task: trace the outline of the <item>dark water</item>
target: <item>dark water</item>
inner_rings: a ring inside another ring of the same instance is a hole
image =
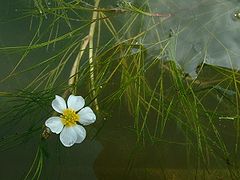
[[[100,104],[103,112],[98,114],[96,125],[87,128],[87,140],[70,148],[63,147],[59,140],[59,136],[53,135],[47,140],[44,155],[44,162],[41,179],[147,179],[237,179],[236,175],[231,177],[228,169],[238,169],[239,156],[234,154],[236,129],[232,132],[236,125],[230,120],[216,119],[222,114],[231,116],[235,110],[225,102],[221,103],[221,92],[231,100],[235,98],[230,93],[236,93],[235,89],[230,86],[231,92],[224,91],[224,85],[220,83],[210,95],[205,95],[197,85],[193,87],[203,96],[202,102],[209,111],[214,112],[215,107],[220,106],[215,114],[216,126],[221,132],[221,139],[226,143],[230,159],[226,159],[221,150],[217,149],[212,155],[209,151],[209,157],[205,157],[210,163],[206,165],[198,158],[202,156],[195,153],[194,144],[189,144],[191,135],[187,136],[183,131],[184,128],[171,117],[169,119],[163,134],[155,142],[147,135],[137,143],[137,136],[134,128],[134,114],[128,110],[127,101],[117,101],[106,107]],[[239,22],[231,19],[231,14],[237,10],[236,6],[240,6],[237,1],[210,1],[172,1],[150,1],[151,11],[176,14],[159,25],[159,32],[167,36],[170,29],[177,31],[179,27],[184,32],[172,41],[178,40],[176,62],[189,74],[195,76],[196,66],[202,63],[204,55],[208,57],[204,62],[211,65],[217,65],[225,67],[239,69],[239,35]],[[0,92],[17,92],[26,88],[43,69],[42,67],[22,73],[26,69],[52,56],[61,50],[67,42],[65,41],[52,46],[31,50],[14,72],[11,72],[24,55],[24,51],[15,52],[14,50],[9,52],[1,51],[0,58],[0,77],[1,81],[0,86]],[[23,10],[33,6],[30,2],[23,1],[6,1],[0,3],[0,48],[14,46],[25,46],[29,44],[36,31],[30,29],[31,17],[18,20],[9,21],[23,15]],[[15,147],[5,150],[3,145],[0,154],[2,165],[0,169],[0,179],[24,179],[34,160],[41,130],[25,140]],[[34,123],[29,121],[36,119],[39,128],[45,122],[45,118],[51,115],[51,98],[49,94],[45,105],[47,110],[37,110],[18,119],[27,120],[22,123],[18,122],[17,116],[9,116],[9,121],[15,122],[10,124],[1,123],[1,143],[4,144],[4,138],[24,132]],[[207,79],[214,80],[224,78],[219,71],[208,65],[198,77],[203,80]],[[157,46],[149,49],[149,44],[155,40],[155,35],[150,31],[142,42],[147,49],[146,59],[160,55],[156,52]],[[214,28],[217,38],[208,43],[210,34],[206,35],[206,30],[195,31],[205,23],[204,19],[210,19],[215,22],[208,28]],[[15,102],[8,102],[8,97],[0,96],[1,113],[9,112],[11,108],[15,108]],[[226,55],[215,41],[226,43],[227,49],[236,52],[231,59],[234,65],[226,63]],[[162,70],[158,67],[154,67],[148,75],[149,84],[153,87],[157,80],[156,75]],[[58,84],[67,80],[73,59],[66,66],[56,82]],[[116,76],[116,82],[112,82],[111,86],[105,89],[101,98],[104,99],[118,88],[117,82],[120,78]],[[153,132],[156,125],[156,114],[150,112],[147,134]],[[168,73],[165,77],[165,85],[169,91],[170,97],[174,96],[178,93],[173,90],[170,81],[171,77]],[[115,17],[118,22],[116,27],[120,27],[126,20],[126,15]],[[116,7],[117,2],[102,2],[101,6],[107,8]],[[111,38],[111,33],[107,32],[103,35],[101,46]],[[68,27],[64,25],[59,29],[59,34],[69,31]],[[214,21],[213,17],[226,11],[226,15]],[[33,21],[32,29],[36,29],[39,22],[37,18]],[[92,13],[82,13],[83,17],[89,20]],[[143,24],[147,24],[149,17],[142,18]],[[188,23],[193,21],[196,14],[198,18],[195,23]],[[201,121],[205,120],[206,116],[202,112]],[[41,27],[41,33],[45,30],[46,24]],[[5,122],[7,117],[2,116],[1,122]],[[83,96],[89,94],[82,90]],[[206,43],[209,50],[204,50]],[[138,27],[132,31],[138,32]],[[5,79],[9,74],[13,76]],[[209,137],[213,134],[209,130]],[[44,89],[41,85],[38,89]],[[197,59],[193,60],[198,53]],[[229,30],[228,35],[224,34]],[[143,0],[142,4],[147,3]],[[46,40],[47,36],[42,38]],[[130,35],[126,34],[125,38]],[[73,26],[77,26],[77,22]]]

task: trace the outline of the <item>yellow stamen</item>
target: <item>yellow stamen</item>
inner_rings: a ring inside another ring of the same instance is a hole
[[[76,125],[80,118],[80,117],[74,110],[70,109],[65,109],[63,112],[63,113],[60,117],[63,124],[68,127]]]

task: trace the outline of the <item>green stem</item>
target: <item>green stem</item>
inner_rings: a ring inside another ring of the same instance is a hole
[[[98,13],[99,12],[95,11],[93,13],[92,19],[92,23],[90,27],[89,34],[89,57],[90,73],[90,83],[92,91],[92,94],[95,99],[94,101],[95,107],[95,108],[98,112],[99,109],[98,102],[97,98],[95,98],[96,96],[96,92],[94,82],[95,78],[94,75],[94,71],[95,67],[94,69],[93,54],[94,54],[93,51],[93,39],[95,30],[97,15],[98,17]],[[93,9],[97,9],[99,5],[100,1],[101,0],[96,0],[95,3],[95,8]]]

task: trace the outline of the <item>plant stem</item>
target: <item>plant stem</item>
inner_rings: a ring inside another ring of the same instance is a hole
[[[79,52],[72,67],[70,74],[68,83],[70,87],[71,86],[74,85],[75,82],[77,78],[78,66],[79,68],[80,61],[85,50],[89,42],[89,38],[87,35],[84,39],[83,44],[82,44]]]
[[[95,98],[96,96],[96,92],[94,82],[94,70],[93,53],[93,38],[95,30],[96,22],[95,20],[97,19],[98,13],[99,12],[95,11],[93,13],[92,19],[92,23],[90,27],[89,33],[88,37],[89,35],[89,57],[90,73],[90,83],[92,91],[92,94],[95,99],[94,100],[95,108],[97,111],[99,110],[97,98]],[[97,9],[99,5],[100,1],[101,0],[96,0],[95,3],[95,8],[93,9]]]

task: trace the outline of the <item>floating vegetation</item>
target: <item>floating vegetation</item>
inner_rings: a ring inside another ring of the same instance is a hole
[[[76,143],[80,143],[85,139],[86,135],[86,130],[80,125],[88,125],[94,123],[96,119],[96,115],[95,115],[90,107],[84,107],[85,103],[85,100],[80,96],[78,96],[70,95],[68,99],[66,104],[65,100],[61,97],[56,95],[54,100],[52,101],[52,105],[53,109],[59,113],[61,113],[60,117],[56,116],[51,117],[47,119],[45,123],[46,127],[50,129],[53,133],[60,134],[60,139],[63,145],[67,147],[69,147]]]
[[[0,68],[0,131],[1,135],[0,142],[1,160],[5,166],[0,171],[1,176],[5,179],[73,179],[77,177],[81,179],[229,179],[240,179],[240,110],[239,105],[240,69],[239,22],[238,1],[214,0],[183,0],[99,1],[26,0],[14,2],[3,1],[0,7]],[[9,174],[8,169],[15,172]],[[54,134],[60,134],[60,139]]]

